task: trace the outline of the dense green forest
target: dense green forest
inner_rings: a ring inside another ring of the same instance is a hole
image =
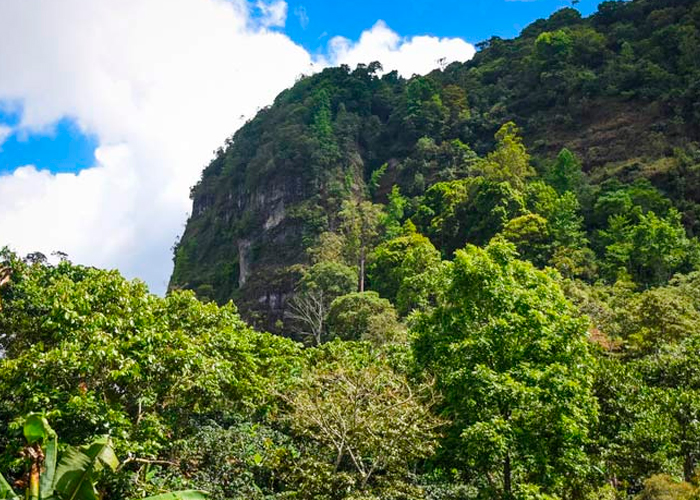
[[[177,490],[204,490],[214,499],[439,500],[479,499],[694,500],[700,496],[700,19],[700,0],[605,1],[589,19],[568,7],[527,27],[517,39],[484,41],[474,59],[405,80],[377,64],[332,68],[301,80],[237,132],[217,153],[192,191],[193,210],[184,234],[175,247],[175,267],[167,297],[152,296],[143,283],[64,260],[52,266],[40,253],[21,258],[6,248],[0,254],[0,469],[0,499],[26,486],[38,453],[89,454],[89,443],[107,443],[115,458],[88,471],[92,498],[131,499]],[[45,430],[35,436],[26,431],[38,421]]]
[[[691,0],[637,0],[630,2],[604,1],[596,15],[583,19],[575,9],[565,8],[527,27],[516,40],[491,39],[483,43],[474,59],[405,81],[394,72],[379,76],[380,64],[332,68],[300,81],[244,126],[218,152],[192,191],[193,209],[184,234],[177,245],[171,288],[186,288],[222,304],[233,298],[246,319],[277,334],[290,332],[288,301],[302,279],[298,265],[310,265],[309,252],[324,232],[343,232],[343,204],[368,201],[388,207],[394,186],[407,201],[394,216],[400,224],[410,219],[447,259],[467,243],[482,245],[520,215],[520,230],[534,229],[537,214],[552,224],[551,209],[534,199],[552,196],[536,181],[544,181],[560,195],[570,190],[577,198],[585,238],[596,257],[585,261],[602,269],[608,283],[621,262],[611,262],[606,249],[612,243],[610,215],[626,216],[635,227],[649,211],[673,225],[677,211],[688,235],[696,235],[700,218],[697,142],[700,138],[700,5]],[[553,164],[564,148],[575,156],[559,158],[565,170],[580,161],[585,179],[554,179]],[[547,263],[553,248],[538,256],[538,266]],[[520,134],[530,156],[514,147]],[[588,281],[595,281],[599,271],[590,268]],[[502,157],[517,150],[521,158]]]

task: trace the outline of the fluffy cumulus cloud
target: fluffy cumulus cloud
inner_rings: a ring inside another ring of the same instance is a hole
[[[245,121],[300,75],[319,70],[325,64],[382,61],[387,69],[398,69],[405,75],[430,71],[440,58],[467,60],[474,50],[463,41],[420,37],[404,40],[380,23],[364,34],[357,43],[335,38],[326,59],[315,58],[273,27],[284,26],[288,7],[283,1],[255,2],[232,0],[6,0],[0,2],[0,30],[4,37],[0,49],[0,102],[22,104],[22,117],[14,132],[45,130],[66,116],[99,139],[95,165],[76,174],[55,174],[26,165],[0,178],[0,245],[6,244],[20,252],[62,250],[76,262],[122,270],[127,276],[144,278],[156,292],[164,291],[172,265],[170,248],[182,231],[190,205],[188,193],[215,149]],[[11,132],[3,127],[0,136]]]
[[[72,117],[84,130],[99,137],[96,166],[76,174],[52,174],[26,167],[0,178],[0,239],[21,252],[62,250],[74,260],[103,267],[117,267],[130,276],[140,276],[162,292],[171,266],[170,249],[183,225],[189,205],[188,191],[218,145],[247,118],[301,74],[312,71],[310,54],[284,36],[265,27],[281,23],[277,7],[256,16],[251,5],[242,1],[188,0],[8,0],[0,3],[0,29],[4,38],[0,48],[0,100],[23,103],[21,129],[42,130],[64,117]]]
[[[330,60],[335,64],[347,64],[351,66],[376,60],[381,62],[385,71],[397,70],[402,76],[410,77],[414,74],[426,74],[437,67],[456,61],[465,61],[472,58],[475,53],[475,47],[459,38],[440,38],[429,36],[417,36],[407,39],[401,37],[387,26],[383,21],[379,21],[372,28],[361,35],[359,41],[355,42],[343,37],[336,37],[330,40],[329,54]]]

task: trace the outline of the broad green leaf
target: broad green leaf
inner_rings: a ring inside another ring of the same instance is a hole
[[[111,440],[106,435],[105,437],[99,438],[89,445],[81,447],[81,450],[91,459],[95,461],[93,468],[100,471],[102,463],[108,467],[113,471],[115,471],[119,465],[119,461],[111,445]]]
[[[45,439],[44,454],[45,455],[44,464],[45,469],[40,478],[40,492],[42,500],[48,500],[54,492],[54,484],[57,462],[57,437],[55,433],[47,439]]]
[[[148,497],[141,500],[206,500],[209,496],[207,492],[194,490],[185,490],[183,491],[179,491],[162,494]]]
[[[31,445],[39,441],[45,440],[50,436],[55,434],[49,425],[45,417],[39,414],[29,414],[23,428],[24,435],[28,443]]]
[[[55,489],[65,500],[99,500],[92,481],[92,472],[97,459],[89,457],[79,449],[74,447],[71,447],[66,450],[61,459],[56,470]]]
[[[0,499],[5,500],[21,500],[15,493],[2,475],[0,473]]]
[[[79,448],[71,447],[63,454],[56,471],[55,489],[65,500],[97,500],[97,494],[93,482],[93,473],[101,470],[104,465],[115,471],[119,463],[111,445],[109,437],[102,437],[90,444]]]

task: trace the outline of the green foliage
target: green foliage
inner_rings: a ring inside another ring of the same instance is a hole
[[[21,498],[16,495],[10,486],[4,478],[0,474],[0,497],[4,500],[18,500]]]
[[[573,51],[573,42],[568,30],[558,30],[554,32],[544,32],[539,35],[535,41],[535,53],[545,66],[560,66],[569,61]]]
[[[128,282],[116,273],[77,266],[64,261],[55,267],[25,264],[11,256],[12,283],[3,289],[2,331],[10,333],[2,343],[7,353],[0,366],[1,421],[9,422],[17,415],[39,410],[56,413],[53,422],[58,432],[70,442],[82,442],[110,431],[119,454],[133,453],[143,456],[158,456],[173,438],[191,432],[194,418],[234,411],[247,412],[262,410],[271,401],[270,392],[278,382],[282,383],[297,366],[298,347],[285,339],[253,331],[241,321],[232,305],[222,307],[198,302],[191,293],[176,292],[163,299],[149,294],[142,282]]]
[[[375,196],[380,187],[380,183],[382,178],[386,172],[389,164],[385,163],[374,171],[372,173],[370,179],[369,187],[371,196]]]
[[[341,262],[330,260],[328,261],[321,261],[315,264],[308,269],[300,280],[300,287],[304,290],[310,290],[317,289],[322,290],[325,297],[330,301],[339,296],[347,294],[356,289],[357,271]]]
[[[665,216],[671,207],[670,200],[647,181],[636,181],[631,184],[625,185],[613,180],[603,184],[594,204],[592,216],[594,225],[601,227],[606,223],[611,216],[616,215],[632,216],[637,212],[645,213],[651,211],[660,216]]]
[[[552,240],[551,255],[549,263],[567,277],[582,276],[589,278],[595,275],[594,255],[588,246],[589,240],[584,229],[584,220],[580,213],[580,205],[575,195],[571,191],[567,191],[554,202],[552,214],[549,221],[549,228]]]
[[[356,262],[359,270],[358,285],[358,290],[363,293],[365,285],[365,269],[367,257],[369,250],[376,242],[379,236],[382,222],[382,206],[365,201],[357,202],[347,201],[343,205],[340,215],[342,230],[346,239],[345,251],[349,262]]]
[[[468,242],[474,244],[483,244],[487,242],[504,227],[507,221],[520,214],[524,204],[521,194],[514,190],[508,182],[495,183],[480,177],[458,181],[436,183],[428,189],[414,219],[417,226],[445,256],[451,256],[453,252]]]
[[[585,336],[586,324],[565,299],[553,276],[537,270],[530,264],[516,260],[514,247],[495,240],[484,250],[471,246],[457,252],[453,267],[449,268],[450,284],[437,308],[419,317],[415,329],[416,338],[414,349],[419,363],[435,375],[445,398],[445,411],[453,420],[453,434],[460,444],[454,451],[466,474],[471,469],[492,478],[489,488],[508,494],[527,484],[537,485],[550,494],[562,494],[572,486],[570,478],[588,475],[588,460],[582,448],[589,440],[589,430],[596,420],[597,406],[592,394],[591,360]]]
[[[509,221],[504,227],[502,234],[505,239],[513,243],[518,251],[519,256],[537,265],[542,266],[548,261],[548,255],[550,252],[550,231],[548,221],[539,215],[535,214],[527,214],[515,218]]]
[[[598,261],[605,258],[605,242],[598,241],[595,230],[605,230],[610,216],[633,210],[637,204],[663,218],[672,204],[681,212],[686,228],[697,231],[697,161],[682,160],[671,152],[682,148],[692,160],[700,125],[697,4],[694,0],[666,3],[653,0],[636,0],[629,2],[604,2],[591,17],[583,18],[575,8],[564,8],[527,26],[518,38],[507,40],[494,37],[480,44],[478,53],[469,62],[452,64],[428,75],[403,80],[395,71],[379,77],[377,64],[330,68],[304,79],[281,94],[221,147],[193,190],[193,212],[182,240],[177,244],[171,288],[188,288],[222,304],[234,298],[246,318],[261,318],[260,324],[269,328],[285,318],[279,301],[259,301],[260,297],[291,295],[296,280],[275,280],[275,291],[268,286],[269,276],[285,268],[306,263],[306,248],[316,244],[319,233],[338,232],[342,202],[364,200],[369,190],[373,202],[385,202],[390,186],[397,185],[408,200],[404,211],[447,257],[467,242],[483,245],[519,213],[509,213],[502,221],[487,217],[488,208],[466,223],[442,226],[449,231],[458,226],[462,234],[441,236],[442,228],[430,228],[430,221],[442,214],[428,203],[427,222],[416,217],[421,197],[436,183],[462,180],[484,173],[496,183],[507,181],[516,193],[527,189],[535,167],[560,195],[572,190],[581,204],[588,239]],[[564,274],[592,279],[597,267],[585,249],[570,262],[565,247],[557,247],[551,260]],[[651,180],[666,207],[635,200],[636,180]],[[612,179],[633,199],[607,188]],[[399,236],[392,211],[389,238]],[[527,208],[551,222],[551,214]],[[611,281],[617,273],[607,269],[605,275]]]
[[[55,489],[61,497],[88,500],[95,500],[99,498],[96,488],[97,475],[105,468],[115,471],[118,465],[118,461],[109,441],[106,437],[79,448],[72,447],[67,449],[62,455],[56,469]]]
[[[560,151],[560,152],[550,169],[547,175],[548,182],[556,189],[559,194],[563,194],[568,191],[577,192],[581,187],[583,181],[584,175],[582,171],[580,162],[572,152],[565,148]]]
[[[57,461],[57,436],[44,416],[39,414],[29,414],[23,426],[23,432],[27,441],[23,455],[29,459],[29,484],[25,494],[26,498],[32,500],[56,500],[60,499],[81,500],[97,500],[102,497],[97,488],[97,482],[103,470],[115,472],[120,465],[112,447],[111,440],[107,437],[98,438],[88,445],[77,447],[70,446],[64,449]],[[209,496],[204,492],[191,490],[174,492],[150,497],[144,500],[204,500]],[[20,498],[12,490],[6,480],[0,474],[0,496],[13,500]]]
[[[16,458],[22,439],[16,416],[43,409],[68,443],[90,443],[109,432],[116,451],[128,457],[116,473],[98,473],[106,498],[142,497],[171,489],[205,488],[219,498],[409,499],[544,498],[691,498],[700,453],[699,290],[697,235],[700,224],[699,81],[700,11],[697,0],[605,2],[589,19],[568,7],[528,26],[514,40],[487,39],[472,60],[406,80],[394,72],[379,76],[380,64],[334,67],[301,79],[224,143],[192,191],[192,215],[176,251],[171,289],[192,289],[207,305],[180,291],[161,299],[114,273],[63,263],[51,267],[39,252],[22,260],[4,250],[0,267],[0,469],[0,498],[16,497],[9,483],[22,479],[26,462]],[[59,447],[36,414],[27,420],[27,438],[44,452],[47,465],[59,462]],[[306,340],[308,349],[249,328],[229,300],[259,327]],[[91,461],[89,447],[70,451],[85,464]],[[410,349],[396,311],[412,328]],[[46,473],[39,484],[42,497],[53,482]],[[445,423],[445,436],[438,436],[435,426]]]
[[[342,235],[330,231],[319,234],[317,245],[308,249],[309,256],[313,264],[317,264],[323,262],[339,262],[343,263],[345,261],[344,250],[346,243],[345,239]]]
[[[408,297],[411,293],[411,287],[417,276],[427,273],[433,273],[440,263],[440,254],[431,243],[429,239],[414,231],[410,231],[403,236],[398,237],[383,243],[374,250],[370,258],[369,271],[369,278],[372,289],[377,291],[381,296],[399,305],[400,311],[404,314],[408,313],[417,304]]]
[[[444,105],[439,90],[439,83],[430,76],[417,77],[410,80],[406,86],[406,114],[404,122],[408,134],[416,138],[424,136],[441,137],[443,125],[449,115],[449,111]]]
[[[695,493],[695,489],[691,484],[683,482],[679,482],[666,475],[656,475],[651,477],[644,482],[644,489],[636,498],[639,500],[688,500],[694,497]]]
[[[342,296],[356,290],[357,284],[357,271],[341,262],[331,261],[319,261],[308,269],[303,271],[303,275],[299,281],[295,295],[290,301],[290,312],[287,318],[292,320],[292,327],[303,340],[317,346],[324,342],[328,339],[327,317],[331,304],[337,297]],[[342,251],[342,244],[335,255],[339,258]],[[323,253],[327,253],[333,249],[326,249]]]
[[[700,314],[692,298],[682,292],[675,287],[664,287],[647,290],[628,299],[624,305],[624,313],[621,320],[621,335],[627,342],[631,350],[641,353],[653,353],[665,345],[677,342],[695,332],[700,330]]]
[[[238,420],[225,427],[214,421],[204,423],[195,434],[182,441],[175,444],[175,454],[179,459],[180,468],[193,484],[205,485],[213,498],[244,500],[262,499],[282,488],[283,478],[291,461],[298,457],[298,452],[292,440],[286,435],[268,425]]]
[[[565,248],[569,250],[579,250],[586,246],[588,242],[585,233],[583,222],[583,218],[580,214],[580,205],[575,195],[570,190],[558,198],[553,205],[553,212],[550,218],[549,224],[554,248]]]
[[[540,180],[536,180],[527,184],[524,196],[525,207],[531,212],[540,215],[546,219],[551,218],[555,212],[555,207],[558,197],[558,193],[551,185]]]
[[[381,344],[397,340],[400,336],[403,329],[398,321],[395,309],[388,300],[380,297],[376,292],[369,291],[365,292],[353,293],[336,298],[330,305],[327,322],[331,336],[345,340],[366,340],[376,344]]]
[[[459,139],[455,139],[438,143],[431,137],[421,137],[416,143],[413,152],[399,164],[396,167],[396,181],[404,192],[411,195],[421,195],[430,184],[437,181],[450,181],[464,178],[475,172],[479,159],[475,152]]]
[[[530,164],[530,157],[519,134],[519,130],[514,122],[508,122],[499,129],[495,136],[497,143],[496,150],[488,155],[481,168],[486,178],[495,182],[508,182],[517,190],[523,190],[527,178],[535,174]]]
[[[596,391],[601,407],[601,415],[598,441],[607,477],[619,477],[620,486],[639,491],[646,476],[664,473],[692,481],[696,468],[696,455],[700,447],[700,435],[696,424],[700,409],[697,404],[700,386],[693,367],[697,366],[698,326],[698,311],[693,292],[697,278],[693,273],[666,286],[635,293],[631,289],[614,291],[613,297],[607,299],[610,311],[593,315],[595,321],[607,330],[608,341],[600,332],[598,341],[607,351],[598,362]],[[614,320],[604,319],[612,313]]]
[[[387,239],[398,237],[403,231],[401,223],[403,222],[406,208],[408,204],[408,199],[402,196],[398,186],[393,186],[391,191],[388,196],[388,201],[385,207],[385,213],[382,224],[385,229],[384,234]]]
[[[606,264],[611,274],[622,268],[630,274],[636,282],[645,285],[659,285],[665,283],[676,273],[688,272],[696,267],[698,260],[698,249],[696,240],[688,238],[682,225],[680,215],[675,209],[671,209],[666,217],[660,217],[650,210],[647,214],[636,212],[634,216],[635,222],[623,215],[610,216],[607,230],[601,233],[606,243]]]
[[[398,489],[396,484],[409,481],[411,467],[419,460],[432,454],[436,447],[437,429],[442,422],[429,411],[435,397],[431,384],[423,383],[412,389],[405,377],[391,368],[383,357],[378,357],[362,344],[332,342],[312,354],[312,367],[285,398],[289,405],[288,422],[295,433],[318,445],[311,456],[305,456],[298,461],[301,477],[301,498],[334,498],[342,491],[358,493],[372,497],[370,488],[376,490],[391,484],[393,490]],[[327,481],[318,481],[320,475],[328,474]],[[361,498],[351,494],[344,498]]]
[[[207,497],[201,492],[193,490],[189,491],[175,492],[170,492],[145,498],[144,500],[201,500]]]

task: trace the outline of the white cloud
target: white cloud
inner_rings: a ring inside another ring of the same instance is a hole
[[[2,147],[2,145],[13,133],[13,128],[6,125],[0,124],[0,151]]]
[[[455,61],[465,61],[471,59],[475,53],[475,47],[459,38],[440,38],[429,36],[417,36],[410,38],[403,38],[389,28],[383,21],[379,21],[370,30],[363,32],[359,40],[355,42],[343,37],[334,37],[330,42],[329,59],[334,64],[346,64],[353,66],[359,63],[381,62],[385,71],[397,70],[403,77],[409,77],[415,74],[426,74],[440,65],[445,65]]]
[[[297,18],[302,29],[306,29],[308,26],[310,20],[307,12],[305,6],[298,6],[294,9],[294,13]]]
[[[283,34],[268,30],[286,20],[286,3],[265,3],[271,10],[261,18],[255,16],[250,3],[240,0],[3,0],[0,4],[0,30],[4,35],[0,50],[0,105],[20,102],[24,112],[16,132],[48,129],[62,117],[72,117],[84,131],[97,136],[96,165],[77,174],[51,174],[28,165],[0,178],[0,245],[8,244],[20,252],[62,250],[76,262],[122,270],[127,276],[144,278],[156,292],[163,292],[172,267],[171,245],[182,231],[190,205],[188,193],[216,148],[249,117],[302,74],[321,68],[325,61],[317,60]],[[329,55],[331,63],[382,60],[388,68],[397,67],[404,74],[429,71],[440,57],[467,59],[470,53],[466,42],[420,37],[404,40],[380,23],[355,43],[335,39]]]
[[[260,11],[262,15],[261,24],[266,27],[284,27],[286,23],[288,7],[287,3],[283,0],[279,0],[268,3],[261,0],[257,0],[256,6]]]
[[[0,28],[4,40],[0,47],[0,99],[24,103],[21,128],[42,130],[64,116],[73,116],[82,128],[98,136],[97,165],[78,174],[53,175],[28,166],[0,179],[0,244],[8,244],[22,252],[63,250],[75,261],[105,267],[118,267],[129,276],[138,276],[148,281],[156,291],[163,291],[171,268],[170,248],[181,231],[191,204],[187,194],[216,147],[260,107],[270,102],[280,90],[292,84],[299,73],[311,71],[311,56],[286,37],[256,25],[246,3],[209,0],[17,0],[0,2]]]

